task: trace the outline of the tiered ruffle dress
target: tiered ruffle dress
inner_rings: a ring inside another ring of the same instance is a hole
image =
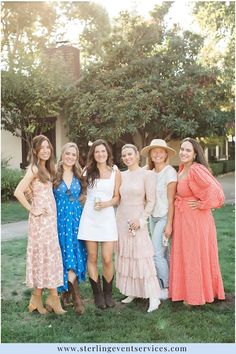
[[[215,297],[222,300],[226,298],[225,297],[218,256],[216,229],[211,210],[211,202],[208,191],[211,181],[208,170],[202,165],[194,163],[190,168],[187,178],[179,181],[177,187],[177,193],[175,203],[175,210],[173,226],[173,237],[171,247],[170,274],[169,297],[174,301],[185,301],[189,304],[194,305],[200,305],[213,302]],[[201,204],[199,209],[191,209],[186,202],[190,200],[199,200]]]
[[[115,259],[116,275],[116,285],[120,292],[128,296],[133,296],[142,298],[159,297],[160,293],[160,289],[157,277],[153,258],[154,252],[153,246],[148,231],[147,224],[147,220],[155,204],[155,193],[156,177],[154,173],[141,168],[134,171],[126,171],[121,173],[121,184],[120,191],[121,199],[117,211],[116,216],[118,232],[118,241],[115,246],[116,260]],[[128,227],[128,220],[140,219],[141,227],[135,231],[136,235],[132,236],[129,232]]]

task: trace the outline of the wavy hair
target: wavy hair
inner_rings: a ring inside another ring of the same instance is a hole
[[[78,178],[82,183],[82,169],[79,163],[79,150],[77,144],[72,142],[67,142],[62,148],[61,154],[58,162],[57,165],[56,173],[54,183],[54,187],[58,187],[62,180],[63,176],[64,169],[63,166],[63,156],[66,151],[70,148],[75,148],[76,152],[76,161],[74,165],[72,166],[72,170],[75,177]]]
[[[29,153],[29,157],[28,160],[29,160],[32,171],[35,165],[37,168],[37,176],[41,182],[45,183],[50,180],[54,180],[53,179],[55,175],[55,164],[54,153],[53,148],[51,143],[47,137],[43,135],[38,135],[33,138],[32,143],[32,147]],[[45,172],[45,171],[40,164],[40,159],[38,158],[38,154],[44,141],[47,141],[49,145],[51,152],[50,158],[46,161],[45,166],[50,176],[50,179],[48,176],[47,172]]]
[[[106,150],[108,155],[106,163],[108,166],[112,168],[113,162],[113,158],[111,149],[106,141],[102,139],[97,139],[92,145],[88,153],[88,155],[87,162],[85,168],[86,176],[86,180],[88,187],[92,188],[95,184],[95,180],[100,178],[100,174],[99,170],[97,166],[97,163],[94,157],[95,149],[97,146],[102,145],[104,146]]]
[[[196,155],[195,159],[194,157],[194,162],[204,165],[210,172],[211,170],[208,164],[204,155],[203,149],[202,148],[200,144],[195,139],[191,138],[186,138],[182,140],[181,145],[185,142],[187,141],[191,143],[193,147],[194,152]]]

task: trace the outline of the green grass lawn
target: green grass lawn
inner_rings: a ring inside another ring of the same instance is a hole
[[[6,202],[3,202],[1,205],[1,223],[3,224],[20,221],[23,220],[27,220],[28,218],[28,212],[19,202],[15,201],[10,201]]]
[[[91,291],[88,281],[81,285],[81,293],[85,302],[86,312],[81,316],[76,316],[71,307],[65,316],[57,316],[53,313],[42,316],[36,313],[29,314],[27,310],[31,291],[25,287],[25,261],[26,239],[2,242],[2,343],[77,343],[85,342],[100,343],[112,342],[121,343],[231,343],[235,341],[234,334],[234,281],[235,277],[234,270],[234,207],[228,205],[214,212],[218,233],[219,254],[226,296],[226,301],[216,301],[215,303],[188,309],[180,302],[173,303],[168,300],[163,302],[158,310],[150,314],[146,313],[148,304],[147,300],[138,300],[128,305],[124,305],[119,302],[124,297],[114,288],[114,296],[117,304],[115,308],[102,311],[94,308]]]

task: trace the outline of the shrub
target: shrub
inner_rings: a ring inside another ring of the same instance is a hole
[[[23,176],[24,175],[24,171],[17,169],[12,169],[4,167],[3,169],[2,167],[1,180],[1,187],[2,201],[6,201],[13,198],[14,191],[17,185]]]
[[[224,166],[223,162],[219,162],[215,163],[211,163],[209,164],[211,169],[214,176],[216,176],[223,173],[224,167]]]
[[[233,160],[226,160],[228,161],[223,161],[223,172],[226,173],[232,171],[236,170],[235,169],[235,161]]]

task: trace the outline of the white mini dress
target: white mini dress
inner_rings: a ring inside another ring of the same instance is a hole
[[[103,242],[106,241],[116,241],[118,237],[114,207],[112,206],[103,209],[98,211],[94,209],[94,198],[101,198],[101,201],[107,201],[112,199],[114,193],[115,179],[116,172],[113,169],[111,175],[109,179],[96,179],[93,188],[87,188],[87,196],[80,222],[78,233],[78,238],[79,240]]]

